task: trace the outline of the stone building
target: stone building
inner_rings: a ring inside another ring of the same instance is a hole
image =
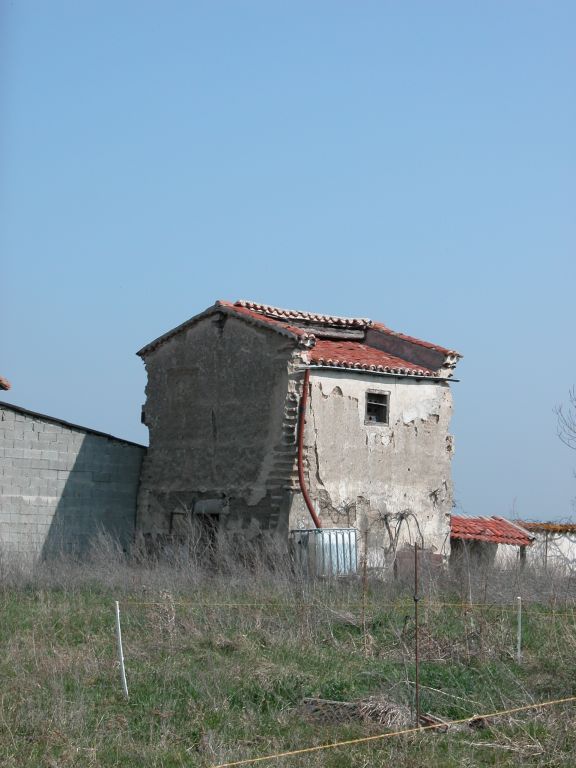
[[[434,552],[448,554],[452,500],[451,463],[454,442],[448,429],[453,405],[450,383],[459,353],[393,331],[369,319],[336,317],[283,309],[244,301],[218,301],[212,306],[139,350],[149,375],[142,417],[150,432],[150,445],[142,466],[136,526],[148,537],[177,534],[191,520],[203,529],[234,531],[251,538],[267,530],[286,537],[289,529],[313,526],[311,518],[328,527],[349,526],[368,531],[371,557],[375,564],[393,556],[398,548],[415,541]]]
[[[139,471],[146,447],[5,402],[0,402],[0,553],[32,559],[55,555],[64,552],[83,553],[99,532],[105,532],[125,546],[133,539]]]

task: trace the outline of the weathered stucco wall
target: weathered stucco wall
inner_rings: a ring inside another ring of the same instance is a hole
[[[62,551],[81,553],[101,530],[127,545],[131,541],[134,531],[138,480],[144,447],[70,425],[3,403],[0,407],[0,549],[5,553],[34,557],[56,555]]]
[[[449,516],[452,506],[451,459],[454,441],[448,431],[452,408],[451,392],[448,383],[357,373],[322,370],[311,372],[311,390],[305,435],[307,477],[311,495],[317,504],[323,523],[327,525],[352,525],[369,531],[370,560],[374,564],[388,560],[395,550],[415,541],[436,552],[445,554],[449,553]],[[366,390],[390,393],[389,424],[365,424]],[[289,527],[310,527],[309,516],[299,495],[294,495]]]
[[[217,515],[221,529],[241,532],[249,538],[263,529],[287,533],[289,499],[285,490],[293,474],[296,456],[297,401],[288,386],[288,373],[295,347],[289,338],[225,315],[217,314],[204,318],[145,354],[148,377],[144,415],[150,434],[150,447],[143,465],[138,511],[138,529],[146,535],[177,533],[189,519],[208,520],[210,515]]]

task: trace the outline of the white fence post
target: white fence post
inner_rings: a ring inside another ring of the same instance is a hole
[[[522,599],[520,595],[517,598],[517,663],[521,665],[522,659]]]
[[[124,661],[124,656],[123,652],[121,631],[119,602],[115,601],[116,631],[118,655],[123,693],[126,699],[129,698]]]

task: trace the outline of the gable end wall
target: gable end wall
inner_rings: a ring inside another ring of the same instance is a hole
[[[287,531],[287,502],[286,486],[295,472],[296,448],[297,397],[290,390],[289,371],[293,356],[299,356],[293,341],[266,328],[258,327],[223,313],[206,317],[144,356],[148,377],[145,420],[150,432],[150,447],[142,469],[138,509],[138,528],[145,536],[174,535],[200,514],[218,515],[221,529],[240,532],[249,539],[263,531]]]

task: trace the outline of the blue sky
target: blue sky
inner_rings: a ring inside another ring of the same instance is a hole
[[[574,353],[576,122],[576,4],[550,1],[403,2],[274,2],[28,1],[0,3],[0,216],[2,373],[12,381],[11,402],[144,443],[148,434],[138,421],[146,377],[136,349],[220,298],[242,298],[335,314],[369,316],[399,330],[460,350],[464,355],[454,387],[456,452],[454,472],[457,502],[466,514],[515,514],[537,519],[564,518],[574,510],[576,455],[557,440],[554,410],[576,381]]]

